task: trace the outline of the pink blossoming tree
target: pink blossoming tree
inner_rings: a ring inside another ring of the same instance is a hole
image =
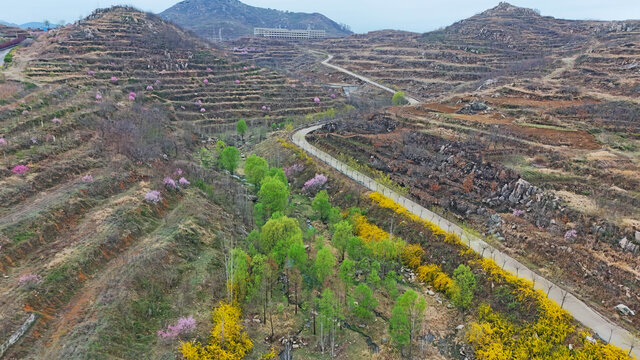
[[[23,174],[29,171],[29,169],[27,166],[23,165],[17,165],[13,167],[12,172],[19,175]]]
[[[162,200],[161,193],[157,190],[153,190],[148,192],[145,194],[145,201],[147,201],[149,203],[156,204]]]
[[[321,189],[326,185],[327,181],[328,180],[326,176],[322,174],[317,174],[306,182],[305,182],[303,187],[302,190],[304,191],[313,192],[317,191]]]
[[[169,177],[165,177],[163,181],[163,182],[165,186],[166,187],[170,189],[176,189],[177,187],[175,180]]]
[[[183,317],[178,319],[175,325],[168,325],[166,330],[158,330],[157,334],[159,338],[164,339],[173,339],[179,337],[179,336],[188,334],[195,330],[196,326],[196,322],[192,316],[187,317]]]

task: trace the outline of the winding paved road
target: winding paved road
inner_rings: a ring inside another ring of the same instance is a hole
[[[436,214],[407,198],[376,182],[371,178],[357,171],[326,153],[311,145],[306,139],[306,135],[318,129],[323,125],[315,125],[295,131],[292,137],[292,142],[308,153],[316,157],[335,169],[372,191],[380,192],[402,205],[415,215],[436,224],[446,231],[457,235],[475,251],[482,256],[491,257],[504,269],[533,282],[536,288],[548,293],[548,296],[564,307],[574,318],[597,334],[602,338],[619,347],[625,349],[633,348],[632,354],[640,359],[640,344],[640,340],[625,329],[617,325],[573,295],[546,279],[537,274],[515,259],[488,244],[483,240],[465,231],[459,226]],[[322,64],[329,67],[350,75],[387,91],[395,93],[395,91],[371,80],[334,65],[327,63],[334,57],[330,55]],[[417,104],[417,100],[408,97],[410,104]]]
[[[398,91],[375,82],[363,76],[357,74],[338,66],[328,63],[333,59],[333,55],[328,55],[328,58],[324,60],[321,64],[328,67],[346,74],[359,79],[367,83],[386,91],[392,93],[390,94],[394,94]],[[405,95],[405,97],[411,106],[412,105],[419,104],[419,101],[411,97]],[[316,51],[312,51],[313,53],[324,54]]]
[[[12,47],[8,48],[5,49],[1,50],[0,51],[0,66],[1,68],[4,64],[4,59],[7,54],[14,48]]]
[[[481,239],[465,231],[457,225],[386,187],[377,183],[371,178],[357,171],[326,153],[311,145],[306,139],[306,135],[320,128],[323,125],[316,125],[296,131],[292,137],[293,143],[330,166],[359,183],[370,190],[382,193],[404,207],[417,216],[436,224],[446,231],[456,234],[478,254],[492,258],[505,269],[535,283],[535,288],[545,292],[549,291],[549,296],[559,304],[565,303],[563,307],[577,320],[585,326],[591,329],[602,338],[608,340],[611,336],[611,343],[627,350],[634,344],[640,344],[628,331],[615,324],[577,298],[546,279],[537,274],[518,261],[496,249]],[[636,357],[640,357],[640,348],[634,348],[633,353]]]

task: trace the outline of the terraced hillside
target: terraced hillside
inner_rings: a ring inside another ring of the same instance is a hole
[[[40,36],[32,46],[19,49],[9,67],[0,72],[0,308],[0,347],[34,314],[38,317],[25,336],[4,355],[6,359],[137,358],[165,358],[174,356],[174,346],[157,341],[156,333],[168,320],[190,313],[199,315],[206,324],[210,309],[223,294],[221,239],[244,237],[252,227],[251,213],[244,211],[249,201],[241,184],[221,172],[205,169],[193,154],[198,148],[223,136],[228,143],[240,146],[256,139],[272,124],[279,124],[291,117],[318,112],[341,103],[340,96],[330,97],[328,90],[312,84],[303,84],[273,72],[223,55],[178,28],[152,16],[124,7],[97,11],[87,19]],[[245,119],[251,128],[244,140],[234,134],[237,120]]]
[[[575,58],[580,56],[574,78],[584,77],[594,74],[603,78],[589,83],[577,82],[595,91],[602,89],[606,82],[619,87],[618,93],[633,94],[631,83],[637,83],[638,72],[632,64],[637,63],[637,38],[640,33],[640,25],[637,21],[619,22],[572,21],[539,16],[535,11],[502,3],[496,7],[437,31],[422,34],[393,31],[381,31],[328,41],[324,45],[325,50],[335,55],[334,63],[387,84],[399,86],[412,95],[423,99],[436,98],[444,95],[509,84],[516,80],[524,81],[549,75],[555,75],[569,64],[573,66]]]
[[[622,325],[638,329],[638,317],[620,315],[615,306],[621,304],[640,309],[639,267],[640,235],[638,192],[640,166],[638,128],[640,41],[640,26],[637,21],[615,22],[571,21],[539,16],[535,11],[504,4],[435,32],[422,34],[387,31],[354,36],[325,43],[323,50],[336,56],[333,63],[424,100],[419,106],[389,108],[367,117],[329,124],[311,139],[326,150],[376,176],[377,170],[401,185],[414,198],[482,234],[509,253],[532,264],[542,274],[558,282]]]

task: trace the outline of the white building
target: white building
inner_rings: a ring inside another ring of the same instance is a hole
[[[293,39],[319,39],[326,38],[326,30],[293,30],[277,28],[254,28],[254,35],[264,37],[270,38]]]

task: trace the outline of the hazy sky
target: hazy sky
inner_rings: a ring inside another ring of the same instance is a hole
[[[397,1],[379,0],[244,0],[246,4],[283,10],[323,13],[337,22],[350,25],[355,32],[365,32],[382,29],[396,29],[421,32],[437,29],[497,5],[500,0],[403,0]],[[49,20],[54,24],[63,20],[71,22],[87,15],[95,8],[124,3],[131,4],[143,10],[155,12],[160,12],[178,2],[178,0],[27,0],[20,1],[9,0],[1,0],[0,20],[21,24],[27,22]],[[542,14],[560,18],[579,19],[622,20],[631,18],[640,19],[640,0],[537,0],[513,0],[513,5],[539,9]]]

